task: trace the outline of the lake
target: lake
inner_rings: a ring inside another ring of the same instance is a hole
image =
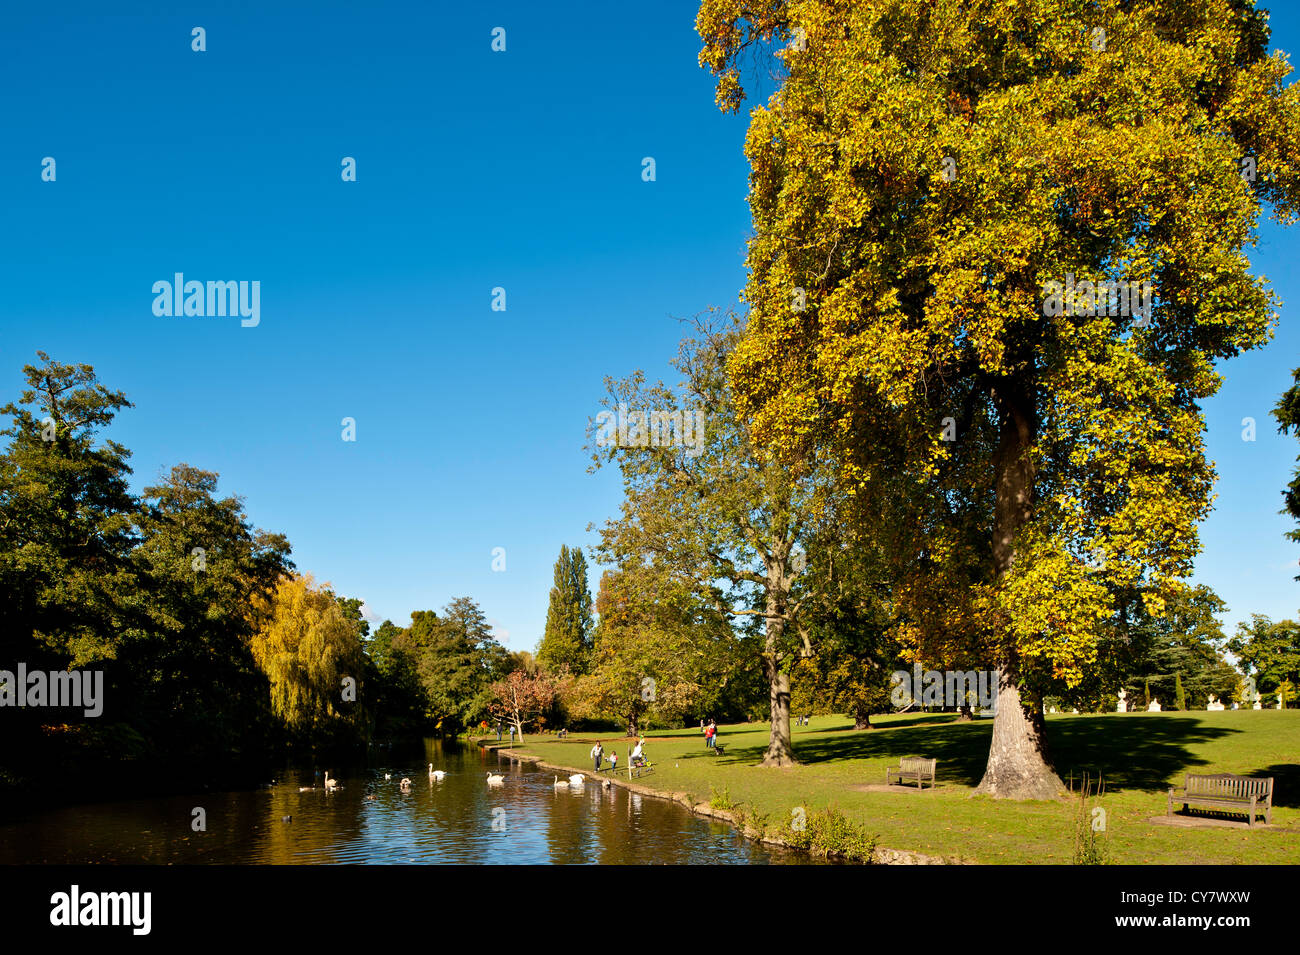
[[[730,826],[695,816],[679,804],[589,782],[581,788],[555,789],[553,775],[469,745],[428,740],[386,759],[392,764],[352,770],[330,767],[343,788],[328,793],[315,770],[288,770],[264,789],[100,802],[28,813],[0,826],[0,863],[289,864],[388,863],[533,864],[807,864],[808,856],[755,845],[739,838]],[[193,830],[194,808],[206,811],[206,832]],[[429,780],[427,763],[448,773],[441,782]],[[504,785],[488,787],[487,771],[505,775]],[[398,786],[404,775],[413,781],[409,793]]]

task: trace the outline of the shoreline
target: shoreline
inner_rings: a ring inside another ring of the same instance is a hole
[[[729,810],[715,809],[706,801],[696,801],[690,794],[652,788],[612,774],[595,777],[590,767],[584,769],[549,762],[542,758],[522,753],[517,749],[512,749],[508,743],[492,741],[490,737],[482,737],[473,741],[480,749],[506,756],[515,763],[527,762],[550,771],[584,775],[589,778],[609,779],[614,784],[635,793],[676,803],[684,807],[694,815],[717,819],[731,825],[744,840],[813,857],[813,852],[791,844],[784,840],[737,825],[734,815]],[[946,859],[906,850],[898,850],[876,845],[869,865],[947,865],[958,864]]]

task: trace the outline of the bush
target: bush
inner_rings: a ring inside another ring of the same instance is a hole
[[[710,785],[710,796],[709,803],[712,808],[719,810],[725,811],[737,809],[739,804],[730,797],[728,787],[723,787],[721,791]]]
[[[779,831],[788,845],[824,857],[834,857],[868,864],[873,856],[877,837],[833,807],[807,814],[803,817],[805,826],[801,829],[794,828],[794,821]]]

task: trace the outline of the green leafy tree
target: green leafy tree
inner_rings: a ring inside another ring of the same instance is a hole
[[[1249,623],[1239,623],[1235,634],[1226,643],[1227,649],[1235,655],[1246,673],[1254,679],[1257,692],[1268,695],[1282,692],[1287,700],[1294,699],[1296,688],[1300,686],[1300,624],[1288,619],[1274,623],[1268,616],[1253,614]]]
[[[125,644],[109,671],[131,722],[174,760],[209,759],[215,751],[229,758],[252,758],[274,739],[267,680],[256,664],[250,646],[257,622],[254,607],[269,603],[281,579],[292,570],[289,542],[282,536],[253,528],[238,497],[217,497],[218,475],[186,464],[177,465],[157,484],[145,488],[134,526],[140,542],[131,555],[138,588],[149,596],[143,607],[148,619]]]
[[[545,668],[557,672],[566,665],[573,674],[586,673],[592,645],[592,601],[588,584],[586,559],[580,547],[571,549],[563,545],[554,568],[554,584],[551,590],[544,633],[536,654],[537,662]]]
[[[608,409],[597,420],[593,458],[597,466],[616,460],[625,482],[622,514],[601,530],[600,553],[608,563],[622,567],[646,562],[674,580],[689,581],[700,599],[733,621],[751,621],[761,639],[754,645],[768,691],[769,742],[762,765],[783,767],[796,761],[790,737],[790,666],[812,650],[802,611],[819,592],[820,581],[804,575],[807,559],[801,546],[814,536],[826,513],[817,507],[818,477],[803,467],[787,466],[753,444],[748,430],[737,414],[725,373],[725,360],[740,331],[734,316],[706,317],[696,322],[695,335],[683,340],[674,366],[685,376],[680,394],[659,383],[648,387],[639,371],[621,382],[608,381]],[[681,425],[675,440],[670,430],[654,424],[675,418]],[[611,421],[621,415],[633,416],[635,423],[617,422],[617,432]],[[647,439],[642,445],[633,440],[637,424]]]
[[[90,364],[61,364],[38,351],[39,364],[23,367],[26,385],[17,402],[0,407],[11,420],[2,433],[10,440],[0,460],[0,625],[0,658],[27,661],[31,666],[78,666],[114,658],[125,634],[138,624],[147,599],[134,584],[130,553],[136,541],[133,524],[136,503],[128,488],[130,452],[116,441],[99,438],[121,409],[131,407],[124,394],[102,386]]]
[[[727,620],[698,598],[692,588],[659,574],[653,567],[634,566],[604,573],[596,601],[599,620],[595,633],[590,672],[572,682],[564,696],[571,712],[581,719],[614,719],[626,727],[629,736],[637,736],[649,715],[673,724],[714,709],[738,665],[738,645]]]
[[[481,720],[488,710],[491,683],[508,673],[513,665],[513,657],[495,638],[483,612],[472,599],[461,597],[444,606],[441,616],[429,610],[413,613],[410,635],[426,708],[426,716],[440,732],[455,733]]]

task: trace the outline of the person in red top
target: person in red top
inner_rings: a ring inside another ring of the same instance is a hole
[[[711,748],[715,745],[716,725],[711,721],[705,731],[706,747]]]

